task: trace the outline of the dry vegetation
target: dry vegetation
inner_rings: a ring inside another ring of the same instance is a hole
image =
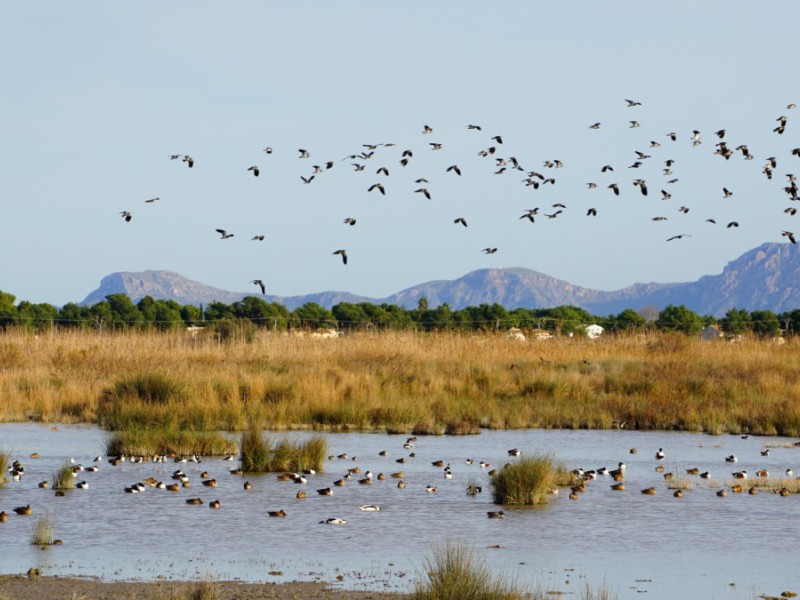
[[[793,340],[780,346],[767,341],[703,342],[679,334],[593,340],[564,338],[523,343],[499,335],[394,333],[357,334],[337,339],[317,339],[259,332],[252,342],[221,343],[215,338],[193,338],[186,333],[57,331],[37,335],[6,330],[0,334],[0,421],[99,422],[109,429],[127,431],[140,427],[200,431],[241,431],[254,420],[272,429],[313,427],[322,430],[373,429],[393,432],[470,433],[479,428],[611,428],[615,422],[627,422],[629,428],[800,435],[800,343]]]

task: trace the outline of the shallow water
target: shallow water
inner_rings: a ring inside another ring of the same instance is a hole
[[[103,449],[106,433],[94,427],[0,424],[0,447],[22,461],[27,472],[20,482],[10,482],[0,490],[0,508],[11,515],[0,527],[0,573],[23,573],[34,565],[49,575],[96,576],[106,579],[237,579],[249,581],[323,580],[354,589],[409,591],[434,543],[460,538],[474,545],[476,554],[521,583],[577,594],[585,583],[595,588],[605,581],[624,598],[698,598],[747,599],[788,590],[800,591],[796,557],[800,546],[800,494],[784,498],[768,492],[717,497],[715,491],[730,483],[732,471],[768,469],[772,475],[800,469],[800,448],[773,448],[767,458],[760,455],[762,448],[794,441],[780,438],[622,431],[486,431],[478,436],[417,438],[414,458],[401,465],[394,460],[410,453],[402,448],[406,437],[381,434],[328,434],[329,454],[347,453],[358,460],[333,460],[305,485],[277,481],[274,475],[241,477],[227,472],[238,464],[211,457],[198,464],[122,464],[116,468],[103,461],[98,473],[80,473],[78,479],[89,481],[89,490],[73,490],[62,498],[36,486],[68,458],[88,466]],[[549,452],[568,466],[592,469],[626,462],[626,492],[611,492],[608,476],[592,482],[576,502],[563,492],[545,508],[505,509],[504,520],[487,519],[486,510],[493,510],[487,472],[478,461],[498,466],[513,459],[506,454],[511,447],[526,453]],[[710,471],[715,479],[710,482],[692,476],[693,488],[676,500],[655,468],[658,447],[666,450],[665,469],[681,476],[691,466]],[[175,468],[183,468],[193,487],[176,492],[148,488],[143,494],[124,494],[123,488],[150,476],[167,481]],[[41,550],[29,542],[36,515],[49,512],[55,517],[55,536],[65,544]],[[315,493],[355,466],[388,476],[367,486],[352,480],[328,497]],[[440,459],[452,464],[453,478],[447,481],[431,461]],[[217,488],[202,487],[199,474],[206,469],[219,483]],[[16,516],[13,507],[30,503],[35,508],[33,517]],[[464,493],[471,477],[484,487],[475,498]],[[407,487],[399,490],[389,472],[404,470]],[[321,525],[319,520],[335,516],[349,521],[343,526]],[[380,513],[359,512],[360,504],[379,504]],[[268,518],[267,510],[285,509],[286,519]],[[200,496],[205,506],[186,506],[186,498]],[[220,499],[221,510],[209,510],[207,502]],[[638,491],[653,485],[657,495],[645,496]],[[740,459],[735,465],[723,459],[732,453]],[[304,500],[294,498],[299,488],[308,492]],[[245,478],[253,483],[253,491],[243,491]],[[435,494],[424,491],[428,484],[438,487]],[[300,439],[308,434],[287,434]],[[27,458],[36,451],[42,458]]]

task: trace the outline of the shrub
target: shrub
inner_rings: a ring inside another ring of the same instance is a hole
[[[65,461],[60,468],[54,471],[52,478],[52,488],[56,490],[69,490],[74,488],[74,479],[75,479],[71,463]]]
[[[314,436],[303,442],[293,442],[286,438],[275,441],[265,435],[258,426],[252,425],[242,434],[241,445],[241,465],[243,470],[247,472],[274,472],[285,471],[298,472],[309,469],[322,470],[327,453],[327,440],[321,436]]]
[[[35,545],[44,546],[53,544],[53,540],[54,520],[52,515],[48,513],[39,517],[33,527],[31,538],[31,543]]]

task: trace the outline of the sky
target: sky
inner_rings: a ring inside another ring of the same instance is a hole
[[[612,291],[639,282],[682,282],[721,272],[727,263],[765,242],[788,243],[780,232],[798,227],[784,209],[796,205],[783,190],[787,173],[800,172],[800,157],[790,154],[800,143],[800,111],[786,106],[800,100],[795,43],[800,4],[791,0],[762,3],[681,0],[671,3],[507,0],[501,3],[409,0],[405,2],[142,1],[138,2],[9,3],[0,22],[0,198],[3,208],[0,242],[0,289],[24,300],[60,305],[85,298],[108,273],[168,269],[206,284],[233,291],[257,291],[250,281],[263,279],[268,294],[295,295],[336,289],[379,299],[421,282],[456,278],[482,267],[526,267],[583,287]],[[720,128],[730,149],[746,143],[754,160],[714,155]],[[524,184],[530,170],[557,181],[534,188]],[[501,169],[496,159],[514,156],[524,170]],[[771,155],[778,159],[771,181],[761,171]],[[368,151],[363,144],[381,144],[369,159],[347,157]],[[784,114],[788,120],[782,136],[773,131]],[[403,150],[414,152],[406,168],[399,163]],[[519,216],[538,206],[534,223]],[[651,156],[636,169],[637,150]],[[692,145],[692,131],[700,130],[702,145]],[[645,179],[647,197],[631,181]],[[663,174],[666,159],[673,159],[672,175]],[[387,194],[367,190],[380,181]],[[170,156],[193,156],[194,166]],[[333,251],[347,250],[347,266]],[[316,164],[324,169],[305,185]],[[235,234],[223,241],[216,228]],[[619,183],[619,197],[606,186]],[[428,188],[430,200],[414,190]]]

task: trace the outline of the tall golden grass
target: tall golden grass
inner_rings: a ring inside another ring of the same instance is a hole
[[[387,332],[355,334],[336,339],[317,339],[259,331],[252,343],[220,342],[216,336],[192,337],[186,332],[102,332],[54,330],[39,335],[9,330],[0,334],[0,421],[103,422],[110,428],[127,430],[140,425],[198,430],[242,430],[253,420],[271,429],[290,429],[470,432],[480,428],[611,428],[615,422],[627,422],[629,428],[765,434],[800,436],[800,342],[793,340],[779,346],[768,341],[704,342],[676,334],[591,340],[563,338],[523,343],[493,334]]]

